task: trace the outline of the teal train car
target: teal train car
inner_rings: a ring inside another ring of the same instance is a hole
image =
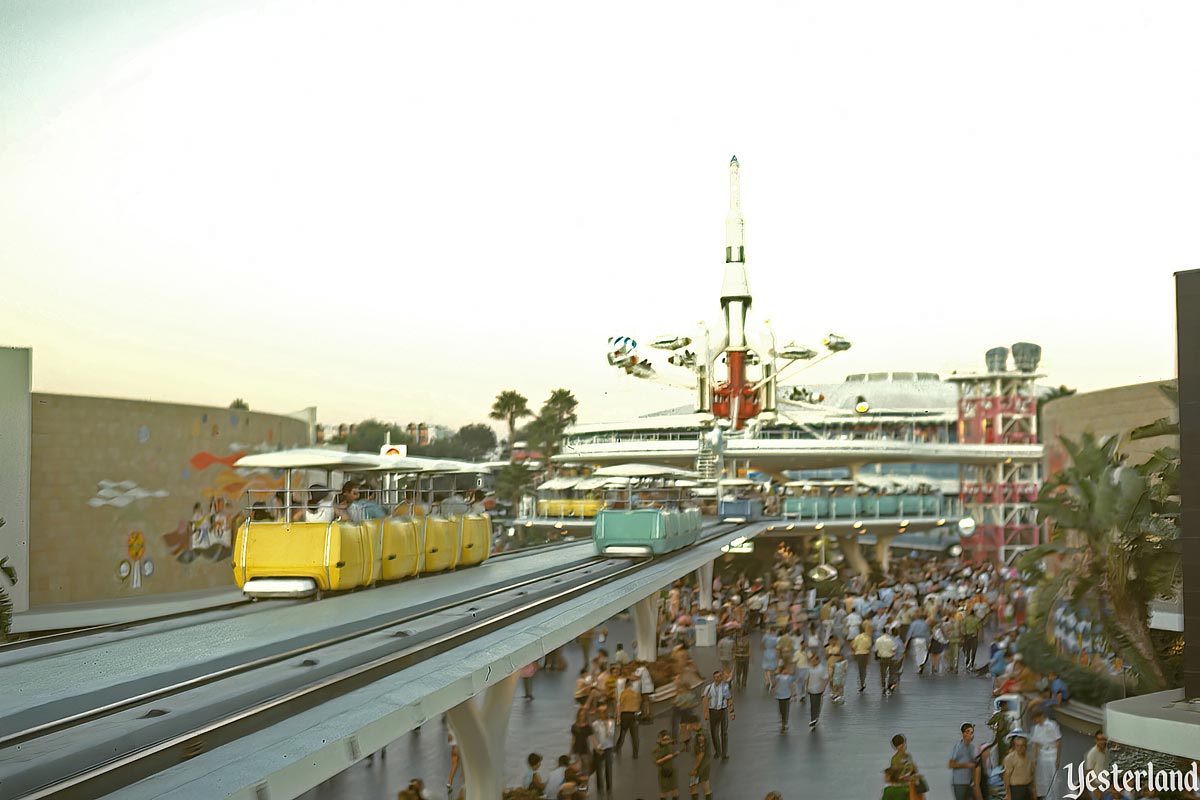
[[[597,512],[593,533],[593,540],[597,554],[608,556],[648,556],[663,555],[695,543],[699,537],[701,525],[701,517],[698,509],[667,509],[641,508],[637,509],[603,509]]]

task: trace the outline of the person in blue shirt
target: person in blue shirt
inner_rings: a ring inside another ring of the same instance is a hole
[[[764,686],[768,691],[772,688],[774,675],[779,666],[778,652],[777,648],[779,640],[775,628],[771,628],[766,635],[762,636],[763,658],[762,664],[763,672]]]
[[[1055,706],[1061,705],[1070,699],[1070,693],[1066,684],[1059,676],[1056,671],[1051,670],[1047,675],[1049,682],[1049,688],[1051,704]]]
[[[999,648],[993,654],[990,663],[990,670],[993,675],[998,677],[1004,673],[1006,665],[1006,653],[1004,648]]]
[[[781,725],[781,732],[787,732],[790,707],[796,696],[796,683],[791,664],[785,663],[775,678],[775,683],[773,695],[777,702]]]
[[[911,648],[916,663],[919,669],[919,674],[923,674],[928,654],[928,645],[931,638],[931,630],[925,619],[918,615],[909,626],[905,643],[906,649]]]

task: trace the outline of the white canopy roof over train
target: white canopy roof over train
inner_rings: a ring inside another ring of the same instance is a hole
[[[235,463],[236,468],[296,469],[326,469],[350,472],[354,471],[471,473],[488,471],[483,465],[450,459],[439,459],[411,456],[386,456],[369,453],[351,452],[320,448],[300,448],[244,456]]]
[[[331,449],[313,448],[302,448],[249,455],[240,458],[233,466],[241,468],[298,469],[308,468],[315,469],[366,469],[376,465],[380,457],[372,454],[364,453],[350,453]]]
[[[670,477],[693,479],[697,478],[696,473],[681,469],[667,466],[643,464],[621,464],[602,467],[596,470],[593,474],[598,477],[616,477],[637,478]]]

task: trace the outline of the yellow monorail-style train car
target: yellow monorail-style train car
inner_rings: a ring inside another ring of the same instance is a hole
[[[447,471],[461,465],[422,459],[387,457],[309,449],[248,456],[236,463],[239,468],[287,469],[287,487],[280,503],[252,503],[247,521],[239,528],[234,545],[233,571],[236,585],[252,597],[297,597],[373,586],[379,581],[390,581],[480,564],[490,556],[491,522],[487,514],[455,508],[443,514],[436,506],[425,513],[419,505],[398,503],[394,515],[375,502],[376,516],[358,521],[336,518],[330,490],[323,485],[310,487],[302,497],[292,492],[292,470],[390,473]]]

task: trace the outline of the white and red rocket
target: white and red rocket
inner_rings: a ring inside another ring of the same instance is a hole
[[[740,203],[740,166],[735,155],[729,163],[730,191],[726,227],[725,263],[720,300],[725,335],[717,348],[710,348],[707,328],[702,328],[696,339],[702,352],[698,355],[685,349],[694,339],[685,335],[665,335],[653,340],[651,348],[675,351],[666,363],[692,370],[695,381],[689,385],[670,380],[636,353],[637,343],[627,335],[609,338],[608,362],[631,375],[695,391],[695,411],[713,416],[714,420],[733,430],[742,429],[749,420],[769,421],[775,418],[778,381],[781,371],[800,361],[812,365],[835,353],[849,349],[850,343],[833,333],[823,341],[828,352],[820,358],[815,350],[792,343],[776,348],[773,332],[768,327],[757,347],[752,347],[747,337],[747,316],[752,300],[745,262],[745,222]],[[723,358],[725,379],[718,379],[716,366]],[[752,381],[746,369],[757,365],[757,379]]]
[[[749,349],[746,333],[747,313],[753,303],[745,263],[745,221],[740,204],[740,175],[738,159],[734,155],[730,162],[730,205],[725,224],[726,232],[725,265],[720,300],[726,334],[725,341],[717,350],[724,353],[727,367],[727,379],[712,386],[712,412],[716,417],[729,420],[733,429],[740,429],[745,421],[758,416],[761,409],[759,390],[748,381],[746,371]]]

